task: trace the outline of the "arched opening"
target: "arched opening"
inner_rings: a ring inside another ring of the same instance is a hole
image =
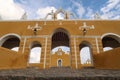
[[[59,28],[61,29],[57,29],[54,33],[52,37],[52,46],[51,44],[52,53],[53,53],[59,49],[60,48],[62,48],[63,51],[66,52],[70,52],[69,42],[70,42],[68,34],[66,30]],[[68,50],[69,51],[67,51],[67,50]]]
[[[60,59],[58,59],[57,63],[58,67],[61,67],[62,65],[62,60]]]
[[[59,67],[58,64],[58,59],[60,58],[61,59],[63,64],[62,63],[62,67],[66,66],[70,66],[70,47],[69,42],[70,42],[69,38],[69,34],[68,33],[65,29],[59,28],[60,29],[56,29],[53,34],[52,36],[51,43],[51,63],[53,66],[51,67]],[[54,66],[54,60],[56,62]],[[59,57],[56,57],[57,56]]]
[[[39,42],[36,41],[32,43],[30,47],[29,62],[30,63],[40,63],[41,51],[41,46]]]
[[[14,35],[8,35],[4,37],[3,37],[0,42],[1,47],[3,47],[14,51],[18,51],[19,50],[20,38],[18,36]]]
[[[109,34],[111,35],[107,35],[102,38],[103,50],[104,51],[108,51],[114,48],[120,47],[120,37],[119,37],[115,35]]]
[[[80,53],[80,60],[82,65],[90,66],[88,65],[93,66],[93,62],[92,53],[92,48],[90,44],[91,43],[89,43],[85,41],[84,41],[79,45]]]
[[[57,19],[60,20],[64,19],[64,13],[58,13],[57,15]]]

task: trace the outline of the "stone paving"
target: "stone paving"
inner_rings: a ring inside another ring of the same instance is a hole
[[[120,70],[108,70],[92,69],[86,69],[74,70],[67,67],[65,68],[60,67],[62,68],[52,68],[44,70],[41,70],[37,68],[29,68],[23,69],[7,70],[0,70],[0,80],[120,80]]]

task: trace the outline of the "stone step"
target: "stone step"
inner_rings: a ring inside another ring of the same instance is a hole
[[[7,70],[0,70],[0,80],[120,80],[120,70],[107,70],[93,69],[87,68],[78,70],[76,69],[72,69],[69,67],[53,67],[49,69],[40,70],[39,68],[35,67],[29,67],[25,69],[21,69]]]

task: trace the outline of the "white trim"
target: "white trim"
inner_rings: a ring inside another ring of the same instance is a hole
[[[33,36],[29,36],[25,35],[27,36],[22,36],[22,38],[41,38],[52,37],[49,35],[39,35]]]
[[[74,36],[74,46],[75,58],[76,66],[76,70],[78,68],[77,57],[76,45],[76,38]]]
[[[47,45],[48,37],[46,37],[45,40],[45,47],[44,58],[44,70],[46,66],[45,67],[46,63],[46,57]]]
[[[47,19],[49,20],[45,19],[36,19],[32,20],[1,20],[0,22],[21,22],[25,21],[23,22],[36,21],[41,21],[39,22],[44,21],[60,21],[60,20],[55,19],[57,20],[51,19],[52,20]],[[112,19],[111,20],[105,19],[96,20],[92,19],[94,20],[90,19],[65,19],[61,20],[62,21],[120,21],[118,18],[118,20]]]
[[[120,35],[113,33],[106,33],[102,35],[101,38],[102,39],[106,36],[113,36],[111,37],[115,39],[120,43]],[[116,37],[117,37],[118,38],[116,38]]]
[[[33,36],[29,36],[25,35],[27,36],[22,36],[22,38],[41,38],[52,37],[52,35],[39,35]],[[74,35],[72,35],[68,37],[74,38],[72,37],[80,38],[97,38],[95,37],[100,38],[101,38],[101,36],[89,35],[91,36],[86,36]],[[68,35],[69,35],[69,34],[68,33]]]
[[[0,46],[8,39],[12,36],[18,37],[20,40],[21,38],[18,34],[12,33],[8,33],[10,34],[5,34],[4,36],[0,37]]]
[[[97,53],[99,53],[100,52],[99,47],[98,40],[96,36],[95,40],[96,42]]]
[[[101,38],[102,40],[105,36],[112,35],[116,36],[120,38],[120,35],[113,33],[106,33],[102,35]]]
[[[27,38],[24,38],[24,41],[22,53],[24,53],[26,41]]]
[[[89,36],[85,36],[75,35],[71,35],[71,37],[82,38],[97,38],[95,37],[100,38],[102,37],[100,36],[91,35]]]

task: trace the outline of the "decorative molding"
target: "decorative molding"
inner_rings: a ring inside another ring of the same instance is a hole
[[[53,36],[49,35],[39,35],[33,36],[29,36],[25,35],[27,36],[21,36],[21,38],[47,38],[45,37],[51,38]],[[80,35],[82,36],[78,35],[71,35],[70,38],[75,38],[73,37],[78,38],[101,38],[101,36],[93,36],[95,35],[88,36],[84,36]]]
[[[12,36],[14,36],[20,39],[21,39],[21,36],[17,35],[19,34],[12,33],[8,33],[10,34],[6,34],[1,37],[0,38],[0,46],[8,39]]]
[[[45,40],[45,47],[44,58],[44,70],[46,67],[46,58],[47,46],[48,37],[46,37]]]
[[[120,35],[113,33],[106,33],[102,35],[101,38],[102,39],[106,36],[111,35],[116,36],[120,38]]]
[[[75,57],[76,69],[78,69],[77,55],[76,46],[76,38],[74,36],[74,47]]]
[[[93,35],[89,36],[84,36],[80,35],[82,36],[78,35],[71,35],[70,37],[82,38],[97,38],[95,37],[100,38],[101,38],[101,36],[97,36]]]
[[[96,36],[95,40],[96,42],[97,53],[99,53],[100,52],[99,47],[98,40]]]
[[[94,25],[90,26],[87,26],[86,22],[84,22],[82,27],[81,25],[79,28],[79,29],[83,31],[83,35],[85,36],[87,32],[87,30],[92,29],[94,29]]]
[[[49,35],[38,35],[34,36],[22,36],[22,38],[41,38],[52,37]]]
[[[27,29],[29,29],[33,30],[34,34],[35,35],[36,35],[38,30],[42,30],[42,27],[38,25],[40,24],[36,23],[35,26],[32,26],[28,25]]]
[[[24,41],[22,53],[24,53],[26,41],[27,38],[24,38]]]

